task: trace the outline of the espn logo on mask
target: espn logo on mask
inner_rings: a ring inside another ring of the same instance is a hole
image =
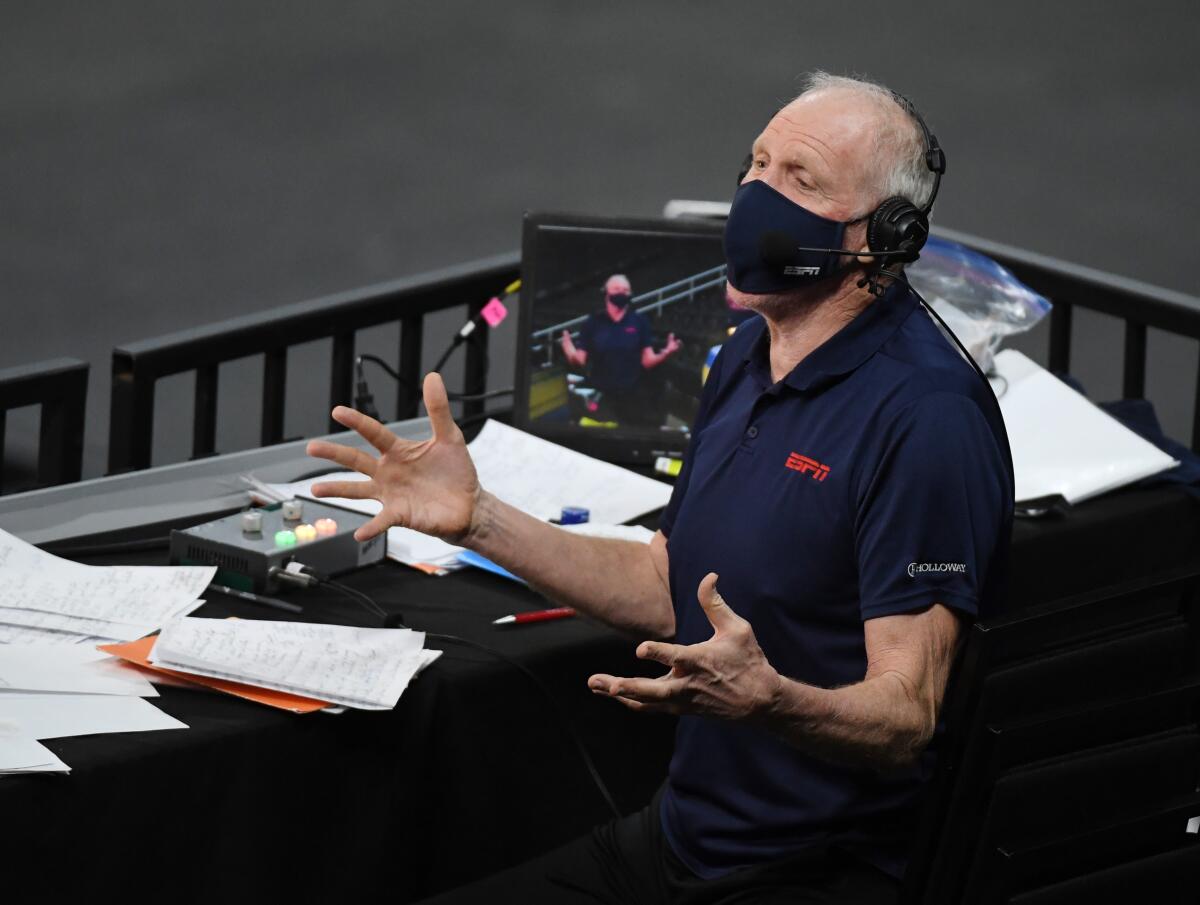
[[[814,481],[823,482],[830,472],[830,467],[806,456],[793,452],[789,454],[785,464],[787,468],[803,474],[809,474]]]
[[[786,276],[816,276],[820,275],[820,267],[791,265],[785,265],[782,272]]]

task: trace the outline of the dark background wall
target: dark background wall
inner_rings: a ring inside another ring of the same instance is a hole
[[[813,67],[868,74],[910,95],[922,107],[948,153],[949,171],[936,219],[945,225],[1195,293],[1192,220],[1200,185],[1194,160],[1200,129],[1195,43],[1200,17],[1193,2],[1047,2],[888,4],[742,3],[370,2],[61,2],[0,5],[0,367],[68,353],[93,362],[86,473],[102,472],[108,404],[108,353],[123,342],[517,247],[522,209],[549,208],[616,214],[656,214],[668,198],[728,199],[738,161],[772,110],[795,93],[796,76]],[[1197,354],[1192,344],[1152,335],[1148,388],[1171,432],[1186,435]],[[1096,397],[1119,395],[1119,327],[1094,316],[1083,320],[1076,370]],[[326,350],[314,347],[294,356],[287,433],[311,434],[324,424]],[[218,443],[225,450],[254,444],[258,366],[241,362],[222,370],[222,391],[251,387],[245,398],[224,393]],[[168,380],[159,393],[156,463],[187,456],[191,376]],[[37,419],[20,413],[9,422],[9,455],[24,456]],[[512,323],[497,337],[496,380],[512,368]],[[367,349],[394,355],[395,334],[381,329],[362,339]],[[1041,330],[1021,344],[1036,353],[1046,342]]]

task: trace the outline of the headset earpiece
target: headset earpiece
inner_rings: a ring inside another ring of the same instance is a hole
[[[929,229],[926,213],[906,199],[898,197],[886,199],[869,218],[867,230],[867,242],[871,252],[897,252],[887,257],[890,262],[910,263],[916,260],[928,237]]]

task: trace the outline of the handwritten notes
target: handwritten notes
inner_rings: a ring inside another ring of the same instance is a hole
[[[442,653],[424,649],[424,633],[403,629],[379,629],[271,621],[180,618],[165,625],[150,656],[151,662],[160,667],[274,689],[360,709],[375,710],[392,709],[411,680]]]
[[[193,611],[201,602],[198,598],[216,571],[213,567],[131,566],[89,566],[61,559],[0,530],[0,643],[19,643],[31,640],[66,644],[64,633],[74,634],[76,641],[92,637],[127,640],[143,636],[169,620]]]

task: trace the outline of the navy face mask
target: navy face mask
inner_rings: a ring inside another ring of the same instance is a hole
[[[629,304],[631,299],[631,295],[626,293],[607,294],[607,301],[620,310],[624,310]]]
[[[847,223],[824,218],[795,203],[759,179],[740,185],[735,194],[725,228],[724,247],[728,267],[727,276],[733,287],[744,292],[756,294],[784,293],[805,287],[839,270],[847,259],[846,255],[796,251],[797,247],[841,249]]]

